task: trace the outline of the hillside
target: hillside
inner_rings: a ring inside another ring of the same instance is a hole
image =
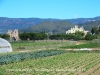
[[[45,31],[47,33],[54,33],[52,34],[61,33],[65,33],[66,31],[67,30],[71,27],[75,26],[74,25],[65,20],[60,20],[62,21],[49,21],[43,22],[37,25],[35,25],[31,27],[21,30],[21,31],[32,32],[40,32]]]
[[[79,24],[79,26],[85,26],[83,27],[87,30],[92,30],[90,29],[96,26],[100,26],[100,20],[96,21],[94,21],[82,24]]]

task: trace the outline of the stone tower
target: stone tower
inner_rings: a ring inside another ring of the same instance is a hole
[[[15,31],[9,30],[8,29],[7,33],[10,37],[11,41],[12,40],[18,41],[19,39],[18,29],[13,30]]]

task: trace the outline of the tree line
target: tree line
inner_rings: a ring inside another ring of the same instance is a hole
[[[36,33],[30,32],[29,33],[23,32],[24,33],[20,33],[19,36],[21,40],[43,40],[47,38],[47,34],[46,36],[45,32]]]
[[[72,34],[58,34],[48,35],[44,33],[46,32],[34,33],[28,33],[24,32],[19,35],[20,39],[23,40],[29,40],[27,39],[32,40],[42,40],[46,39],[57,40],[89,40],[98,39],[99,36],[100,38],[100,26],[98,27],[96,27],[92,28],[90,32],[85,35],[84,32],[82,32],[78,31]]]
[[[0,34],[0,38],[3,38],[8,40],[9,38],[10,40],[10,36],[7,34]]]
[[[98,36],[100,39],[100,25],[99,27],[95,27],[91,29],[91,32],[85,35],[83,32],[80,32],[78,31],[72,34],[55,34],[51,35],[47,34],[44,32],[37,33],[35,32],[27,32],[29,33],[25,32],[19,34],[19,38],[22,40],[42,40],[46,39],[57,40],[64,40],[62,39],[67,40],[89,40],[98,39]],[[0,37],[5,39],[9,39],[11,37],[9,35],[5,34],[0,34]]]

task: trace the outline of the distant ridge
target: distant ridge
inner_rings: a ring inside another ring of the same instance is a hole
[[[94,21],[85,23],[83,24],[79,24],[79,26],[85,26],[83,27],[87,30],[91,30],[91,28],[100,26],[100,20],[96,21]]]
[[[90,18],[83,18],[71,19],[67,19],[68,21],[74,24],[82,24],[93,21],[97,21],[100,20],[100,16],[96,16],[98,17]]]
[[[14,18],[0,17],[0,33],[6,33],[8,29],[12,30],[17,29],[21,30],[22,29],[28,28],[32,26],[40,24],[40,23],[50,21],[48,22],[52,21],[51,22],[61,21],[63,19],[56,19],[44,18],[46,19],[40,18]],[[65,19],[66,21],[72,23],[73,24],[84,25],[88,23],[94,21],[92,22],[100,20],[100,16],[97,17],[91,18],[84,18],[70,19]],[[88,26],[89,30],[90,29],[91,25],[90,27]]]
[[[34,18],[10,18],[4,17],[0,17],[0,32],[3,33],[7,32],[8,29],[12,30],[16,29],[20,29],[27,28],[34,25],[38,24],[44,21],[58,21],[58,19],[48,19]]]

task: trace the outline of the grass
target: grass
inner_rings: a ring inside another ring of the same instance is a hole
[[[1,53],[0,56],[10,54],[17,54],[21,53],[18,51],[23,51],[28,50],[32,52],[35,52],[41,50],[65,50],[66,52],[66,53],[54,56],[50,56],[41,58],[33,59],[25,59],[25,60],[12,63],[1,65],[0,66],[0,75],[75,75],[73,74],[79,75],[84,74],[82,75],[87,75],[86,72],[90,71],[88,70],[100,64],[100,53],[99,55],[100,51],[99,50],[91,51],[93,52],[85,51],[77,51],[79,52],[75,51],[68,51],[65,49],[72,48],[98,48],[96,47],[100,48],[100,44],[99,43],[95,43],[95,41],[91,42],[86,41],[82,41],[80,42],[84,44],[82,44],[76,45],[77,41],[59,40],[53,40],[49,41],[45,40],[46,41],[25,41],[15,42],[11,42],[13,50],[13,52],[9,53]],[[98,66],[98,68],[93,70],[93,71],[88,74],[92,74],[91,73],[93,74],[98,71],[100,70],[100,66]],[[20,47],[24,47],[26,49],[21,49]]]
[[[38,41],[22,41],[14,42],[10,42],[12,46],[13,51],[12,52],[4,53],[0,53],[0,56],[10,54],[17,54],[21,52],[31,52],[43,50],[53,50],[51,49],[55,50],[59,50],[60,48],[58,47],[62,46],[66,46],[67,44],[67,46],[72,45],[76,43],[75,41],[61,40],[38,40],[40,41],[36,40]]]
[[[68,46],[64,46],[60,48],[100,48],[100,44],[91,43],[87,43],[85,44],[76,45]]]
[[[53,49],[57,49],[61,46],[63,46],[75,44],[75,43],[73,40],[72,42],[64,40],[65,41],[59,40],[55,40],[47,41],[49,40],[45,40],[41,41],[34,41],[36,42],[32,41],[25,41],[15,42],[11,42],[12,48],[13,46],[13,51],[27,50],[35,51],[40,50],[44,50]]]

